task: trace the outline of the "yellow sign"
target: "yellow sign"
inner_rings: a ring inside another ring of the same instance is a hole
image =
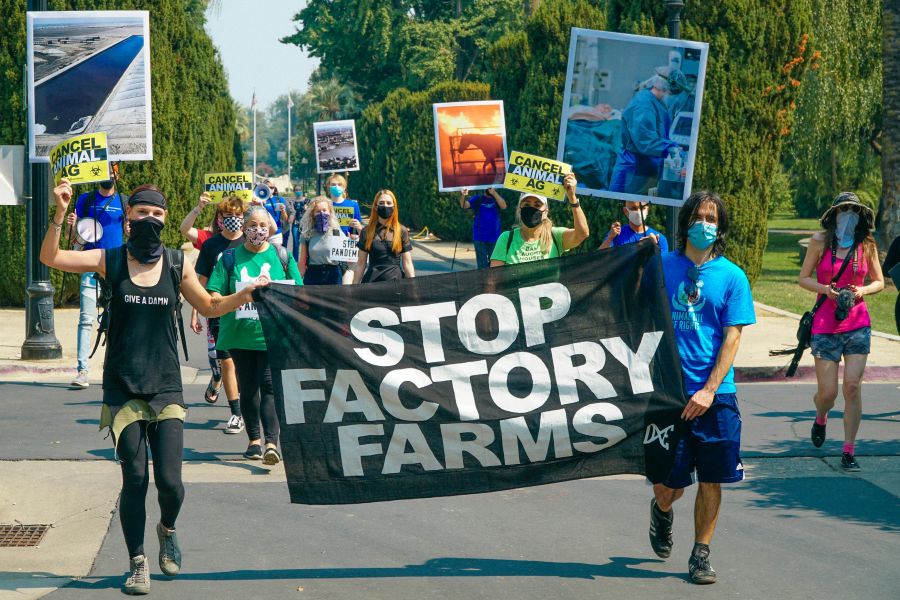
[[[572,172],[571,165],[545,158],[513,151],[510,156],[509,163],[503,186],[506,188],[522,192],[533,192],[548,198],[561,201],[565,199],[565,189],[562,181],[566,175]]]
[[[204,191],[211,196],[211,203],[219,203],[225,197],[233,194],[240,198],[243,202],[248,203],[252,201],[253,181],[252,173],[248,172],[235,172],[233,173],[218,173],[206,174],[204,177]]]
[[[53,148],[50,154],[50,162],[55,182],[57,186],[62,178],[67,178],[71,184],[80,184],[106,181],[110,180],[110,169],[107,152],[107,144],[106,133],[93,133],[69,138]]]
[[[351,221],[355,218],[355,210],[353,206],[333,206],[334,213],[338,220],[340,225],[344,227],[349,226]]]

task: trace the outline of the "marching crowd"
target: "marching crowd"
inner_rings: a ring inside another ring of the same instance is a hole
[[[409,230],[401,224],[398,197],[387,188],[376,193],[365,225],[357,202],[348,198],[346,178],[334,173],[326,182],[327,196],[284,200],[273,187],[269,200],[247,203],[232,195],[217,203],[208,228],[195,225],[210,199],[205,193],[180,225],[180,230],[200,252],[195,264],[162,244],[161,233],[171,216],[165,192],[152,185],[140,185],[126,198],[111,180],[77,198],[69,226],[84,218],[96,219],[104,234],[75,249],[60,249],[61,232],[74,191],[65,179],[54,190],[57,212],[41,247],[41,261],[53,268],[81,274],[77,375],[73,387],[88,388],[90,339],[98,303],[109,312],[100,427],[109,427],[123,474],[120,513],[131,569],[123,589],[130,594],[148,594],[151,582],[143,541],[149,475],[147,446],[151,449],[161,517],[157,527],[160,569],[168,576],[178,575],[183,561],[174,526],[184,498],[181,467],[186,410],[179,373],[178,344],[173,313],[179,312],[180,295],[193,307],[190,327],[197,335],[206,330],[212,378],[203,396],[214,404],[223,388],[231,412],[223,432],[248,435],[245,457],[271,466],[281,461],[278,445],[279,423],[265,340],[259,320],[245,315],[255,287],[286,281],[299,285],[348,285],[415,277]],[[625,224],[614,222],[599,247],[603,249],[653,238],[660,245],[667,295],[670,300],[688,402],[680,416],[691,424],[675,450],[675,464],[666,481],[653,481],[649,535],[654,552],[665,559],[672,551],[673,504],[690,484],[699,482],[694,511],[696,540],[687,565],[694,583],[713,583],[717,577],[708,559],[721,501],[721,484],[743,480],[740,452],[741,423],[733,366],[743,327],[756,322],[750,286],[743,271],[725,257],[729,221],[725,203],[714,193],[696,192],[679,211],[675,250],[670,252],[664,237],[646,225],[650,206],[636,202],[624,203]],[[874,215],[854,194],[840,194],[821,218],[822,231],[813,237],[798,279],[799,285],[821,297],[811,327],[818,385],[813,400],[818,414],[811,426],[811,441],[818,448],[826,438],[827,417],[838,393],[838,365],[843,358],[844,433],[843,468],[856,471],[855,444],[861,416],[861,384],[872,331],[864,297],[882,291],[884,279],[873,237]],[[458,204],[475,215],[473,234],[479,269],[554,258],[582,245],[589,236],[588,223],[575,192],[577,183],[572,174],[565,177],[566,201],[572,213],[572,228],[555,226],[549,217],[547,197],[523,192],[515,207],[516,227],[503,232],[500,219],[507,202],[493,189],[471,196],[463,189]],[[352,264],[331,258],[332,238],[355,240],[359,258]]]

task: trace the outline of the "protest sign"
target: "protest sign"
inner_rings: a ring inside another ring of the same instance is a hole
[[[475,190],[486,189],[500,184],[506,171],[506,136],[503,101],[472,101],[468,102],[438,103],[433,106],[439,191]]]
[[[94,133],[70,138],[62,142],[53,148],[50,153],[50,164],[56,186],[62,178],[66,178],[72,185],[98,182],[110,180],[110,167],[107,155],[107,138],[105,133]]]
[[[251,172],[236,172],[232,173],[213,173],[204,175],[204,190],[211,198],[212,203],[220,203],[224,197],[231,195],[237,196],[246,203],[252,202],[253,196],[253,177]]]
[[[360,168],[354,120],[342,120],[340,121],[317,122],[313,124],[317,171],[318,174],[349,171],[358,171]]]
[[[514,151],[510,157],[509,169],[504,180],[503,187],[522,192],[532,192],[552,199],[561,201],[565,199],[564,176],[571,172],[571,165],[541,157]]]
[[[264,331],[282,425],[281,439],[291,502],[313,504],[353,503],[485,492],[603,475],[638,473],[660,482],[668,476],[680,431],[680,415],[686,403],[658,247],[650,239],[595,253],[496,268],[353,286],[270,286],[255,290],[254,297]]]
[[[351,222],[355,216],[355,210],[353,206],[333,206],[334,213],[340,225],[344,227],[350,226]]]
[[[258,320],[259,318],[257,308],[255,302],[249,302],[241,305],[235,312],[235,319],[247,319]],[[244,280],[235,282],[235,292],[239,292],[253,281]],[[287,279],[289,280],[275,280],[270,283],[277,283],[287,285],[296,285],[293,280]]]
[[[29,158],[31,162],[51,162],[50,151],[65,139],[79,134],[106,133],[109,161],[153,160],[152,129],[149,11],[30,11],[26,15]]]
[[[347,236],[340,235],[338,236],[328,236],[329,257],[330,261],[353,263],[357,262],[358,258],[358,252],[357,241]]]
[[[556,159],[571,163],[579,184],[578,193],[623,201],[639,201],[680,207],[691,193],[708,51],[707,43],[572,28]]]

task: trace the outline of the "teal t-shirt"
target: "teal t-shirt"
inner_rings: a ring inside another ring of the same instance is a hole
[[[288,273],[285,273],[275,248],[270,245],[266,250],[258,253],[250,252],[242,245],[235,248],[235,266],[230,278],[221,257],[215,266],[207,284],[207,290],[224,296],[236,293],[236,283],[240,281],[253,281],[263,273],[272,281],[292,279],[298,286],[303,284],[297,265],[292,256],[288,255]],[[241,349],[250,350],[267,350],[261,325],[258,318],[250,318],[238,319],[235,312],[221,316],[219,334],[215,348],[222,350]],[[241,309],[252,308],[252,302]]]
[[[508,238],[511,231],[506,231],[499,236],[490,259],[497,260],[510,264],[516,264],[558,257],[564,252],[562,237],[567,228],[561,227],[552,227],[552,234],[554,241],[550,246],[549,252],[545,253],[538,240],[526,243],[523,239],[518,228],[512,230],[513,239],[509,246],[509,250],[507,253]]]

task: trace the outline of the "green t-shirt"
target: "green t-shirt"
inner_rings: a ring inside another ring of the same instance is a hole
[[[508,264],[516,264],[558,257],[563,251],[563,244],[562,237],[567,228],[561,227],[552,227],[552,235],[555,242],[551,245],[548,253],[544,253],[539,241],[525,243],[518,228],[513,229],[513,238],[507,254],[507,243],[510,231],[503,232],[498,239],[491,256],[491,260],[498,260]]]
[[[207,284],[207,291],[216,292],[224,296],[235,293],[237,281],[253,281],[263,273],[267,274],[271,281],[293,279],[298,286],[303,284],[297,265],[292,256],[288,256],[288,274],[285,273],[276,251],[271,245],[265,251],[257,253],[250,252],[242,245],[235,248],[235,263],[234,270],[230,278],[221,257],[215,266]],[[220,350],[242,349],[251,350],[267,350],[262,327],[258,318],[236,318],[236,313],[232,312],[222,316],[216,346]],[[238,310],[252,308],[252,302]]]

